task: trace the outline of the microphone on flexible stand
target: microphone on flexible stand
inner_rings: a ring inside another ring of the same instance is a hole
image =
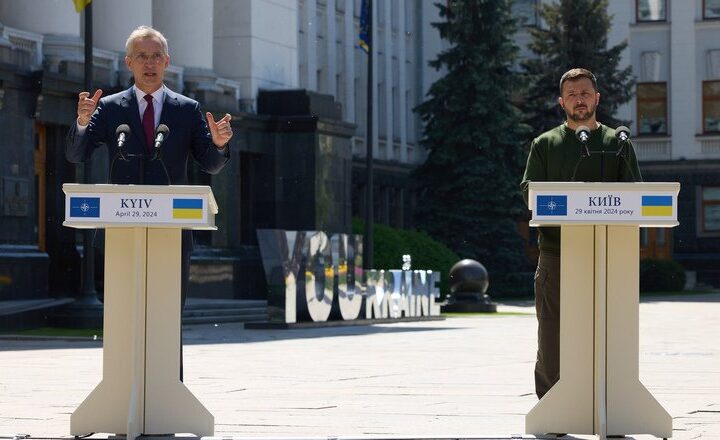
[[[575,132],[576,138],[582,143],[581,157],[590,157],[590,152],[587,146],[587,143],[590,137],[590,130],[587,126],[581,125],[576,128]]]
[[[124,145],[128,136],[130,133],[130,127],[126,124],[121,124],[116,128],[117,144],[118,150],[117,155],[124,161],[130,161],[124,149]]]
[[[169,174],[162,158],[162,145],[169,135],[169,130],[168,126],[164,124],[160,124],[157,128],[155,134],[154,149],[151,158],[152,161],[159,160],[162,167],[165,173],[168,185],[172,184],[171,183]]]
[[[616,127],[615,136],[618,140],[619,146],[616,156],[622,157],[625,164],[626,168],[630,173],[634,181],[639,181],[633,169],[630,165],[627,157],[628,153],[627,148],[630,148],[630,130],[625,126]]]
[[[169,133],[169,128],[164,124],[160,124],[157,128],[155,134],[154,147],[152,155],[150,160],[157,160],[161,158],[161,147],[163,143],[167,137]]]
[[[581,142],[582,146],[580,152],[580,157],[577,161],[572,174],[571,181],[575,181],[575,178],[579,165],[582,161],[584,159],[590,156],[590,152],[588,148],[587,143],[590,137],[590,131],[587,126],[581,125],[576,128],[575,133],[577,139]]]
[[[630,139],[629,137],[630,131],[627,127],[623,126],[619,126],[615,132],[615,137],[619,140],[620,147],[615,155],[619,156],[624,153],[625,146]]]
[[[126,124],[122,124],[117,127],[116,131],[117,143],[117,151],[113,158],[111,162],[108,179],[109,183],[113,183],[112,178],[115,162],[119,157],[122,161],[129,162],[129,156],[125,150],[124,145],[130,133],[130,127]]]

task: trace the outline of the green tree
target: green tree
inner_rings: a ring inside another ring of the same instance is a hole
[[[559,81],[563,73],[572,68],[579,67],[588,69],[596,75],[601,96],[597,112],[597,120],[613,128],[622,124],[628,125],[630,121],[621,121],[615,118],[618,107],[631,99],[634,82],[630,66],[620,70],[619,65],[622,53],[628,45],[627,41],[608,48],[608,36],[612,18],[607,12],[608,0],[560,0],[559,3],[544,3],[539,6],[539,15],[543,25],[530,29],[532,40],[529,47],[536,56],[521,63],[528,78],[527,94],[521,107],[526,115],[526,122],[533,128],[533,137],[556,126],[564,120],[565,116],[557,101],[559,94]]]
[[[519,111],[511,101],[511,95],[519,86],[519,76],[512,71],[517,51],[512,38],[516,28],[508,0],[452,1],[437,5],[442,22],[432,24],[449,45],[430,65],[445,74],[430,87],[426,100],[415,109],[424,122],[423,144],[428,151],[428,158],[415,172],[419,193],[416,220],[418,227],[445,244],[462,258],[476,259],[488,268],[491,279],[491,292],[507,290],[511,272],[523,270],[527,264],[523,243],[518,231],[518,222],[526,212],[517,186],[526,160],[521,144],[529,131],[521,124]]]

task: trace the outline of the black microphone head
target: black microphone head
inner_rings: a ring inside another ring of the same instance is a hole
[[[628,127],[624,126],[620,126],[616,128],[615,134],[616,138],[623,140],[629,138],[630,134],[630,131]]]
[[[167,137],[168,134],[170,130],[169,130],[168,126],[164,124],[160,124],[157,128],[156,131],[156,135],[162,133],[164,137]]]
[[[130,132],[130,127],[126,124],[122,124],[118,126],[116,130],[116,135],[118,135],[122,133],[129,134]]]

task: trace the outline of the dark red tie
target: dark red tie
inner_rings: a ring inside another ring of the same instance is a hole
[[[154,145],[155,119],[154,112],[153,99],[152,95],[148,94],[143,97],[147,102],[147,106],[143,114],[142,123],[145,134],[147,144],[147,148],[148,152],[151,152]]]

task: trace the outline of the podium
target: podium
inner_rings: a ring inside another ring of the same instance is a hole
[[[143,434],[191,433],[201,436],[214,435],[214,417],[179,380],[181,323],[181,229],[215,230],[214,219],[218,209],[210,188],[206,186],[152,186],[63,184],[63,190],[66,195],[65,226],[76,228],[105,228],[105,282],[104,307],[103,379],[71,416],[71,436],[100,432],[126,434],[129,440]]]
[[[679,183],[613,183],[531,182],[529,188],[529,205],[532,212],[531,226],[561,226],[560,323],[560,379],[526,416],[526,433],[538,435],[550,433],[595,434],[603,438],[608,435],[649,434],[664,438],[672,437],[672,418],[639,381],[639,227],[677,227],[677,197],[680,187]]]

